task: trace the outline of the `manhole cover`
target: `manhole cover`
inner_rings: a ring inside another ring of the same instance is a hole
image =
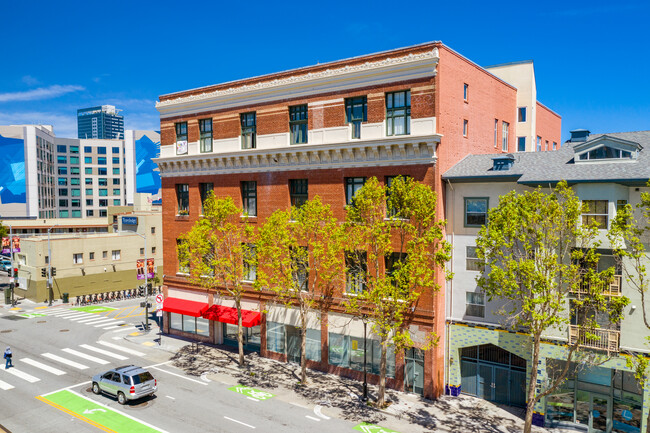
[[[67,329],[64,329],[60,330],[60,332],[69,332],[69,330]]]
[[[142,408],[148,406],[149,402],[147,401],[143,401],[143,402],[137,404],[133,404],[129,406],[131,407],[136,408]]]
[[[44,320],[39,320],[41,321],[37,321],[37,323],[48,323]]]
[[[3,319],[16,321],[18,320],[22,320],[27,318],[25,317],[20,316],[16,315],[12,315],[14,316],[2,316]]]
[[[0,333],[8,333],[13,331],[11,330],[4,330],[0,331]]]

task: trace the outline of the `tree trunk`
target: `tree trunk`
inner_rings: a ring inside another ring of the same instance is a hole
[[[242,316],[240,300],[236,299],[236,304],[238,320],[238,340],[239,362],[239,366],[242,367],[244,366],[244,360],[243,337],[243,333]]]
[[[306,372],[306,315],[304,311],[301,311],[301,326],[302,324],[301,333],[301,382],[303,385],[307,383]]]
[[[533,337],[533,356],[529,381],[527,400],[527,404],[524,428],[524,433],[530,433],[532,428],[532,422],[534,411],[534,407],[536,402],[535,397],[535,392],[537,381],[537,370],[539,358],[539,352],[541,335],[536,333]]]
[[[383,408],[385,404],[385,395],[386,377],[387,341],[387,337],[382,336],[381,345],[380,368],[380,377],[379,384],[378,393],[377,408]]]

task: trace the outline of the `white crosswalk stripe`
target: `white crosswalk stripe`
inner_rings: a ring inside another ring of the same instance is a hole
[[[119,329],[112,331],[113,333],[117,332],[132,331],[138,329],[134,326],[133,325],[129,326],[121,327],[121,329]]]
[[[109,351],[94,347],[86,344],[83,344],[79,346],[85,349],[93,351],[104,355],[110,357],[120,360],[126,360],[129,358],[124,356],[110,352]]]
[[[123,327],[123,322],[121,321],[117,321],[119,322],[115,322],[116,324],[106,327],[102,327],[103,330],[109,330],[117,328]],[[96,325],[96,327],[104,326],[106,325]]]
[[[76,317],[69,319],[71,321],[79,321],[92,318],[96,318],[97,317],[96,314],[90,313],[84,313],[84,315]]]
[[[63,348],[62,351],[91,361],[99,364],[104,365],[109,364],[109,362],[99,358],[89,355],[83,353],[70,348]]]
[[[0,389],[5,390],[9,390],[14,388],[14,386],[2,381],[0,381]]]
[[[29,382],[32,383],[40,381],[40,379],[26,373],[14,367],[9,368],[4,370],[5,372],[13,375]]]
[[[107,322],[116,320],[112,318],[107,318],[106,317],[102,318],[94,319],[89,321],[85,321],[82,323],[89,325],[93,325],[97,324],[101,322]]]
[[[102,317],[99,317],[95,315],[93,316],[95,317],[87,317],[77,321],[77,323],[82,323],[91,322],[97,320],[102,320],[106,318]]]
[[[70,310],[66,311],[53,313],[49,313],[49,315],[57,317],[61,317],[68,318],[87,314],[91,314],[90,313],[75,311],[71,311]]]
[[[97,343],[107,347],[127,353],[129,353],[138,356],[144,356],[145,354],[141,352],[130,349],[114,344],[102,341],[97,341]]]
[[[44,370],[53,374],[58,375],[56,376],[67,374],[63,371],[58,369],[42,363],[31,359],[29,358],[23,358],[19,361],[22,363],[34,366],[35,367]]]
[[[83,370],[89,368],[88,366],[84,365],[68,359],[49,353],[43,353],[41,356],[48,358],[68,366]]]
[[[115,319],[110,319],[114,321],[111,323],[107,323],[95,324],[94,327],[103,327],[110,324],[115,325],[125,323],[122,321],[115,321]]]

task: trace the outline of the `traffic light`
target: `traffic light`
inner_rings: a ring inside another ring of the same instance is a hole
[[[42,268],[41,271],[41,275],[42,277],[46,277],[47,275],[47,270],[46,268]]]
[[[153,292],[152,287],[152,283],[148,283],[147,286],[147,295],[151,295]]]
[[[14,268],[13,271],[13,277],[16,278],[18,277],[18,268]]]
[[[54,267],[51,268],[52,276],[56,276],[56,268]]]

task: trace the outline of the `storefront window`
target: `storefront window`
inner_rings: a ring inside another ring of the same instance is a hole
[[[201,335],[209,336],[209,320],[199,317],[195,318],[195,317],[183,315],[175,313],[170,313],[170,327],[171,329],[189,333],[195,333]]]
[[[275,322],[267,322],[267,350],[278,353],[285,354],[284,335],[284,324]]]
[[[332,365],[349,368],[359,371],[363,371],[364,355],[364,339],[360,337],[355,337],[331,333],[329,335],[329,363]],[[366,359],[367,371],[373,374],[380,374],[381,344],[379,340],[375,340],[368,338],[366,343],[367,355]],[[394,349],[389,346],[387,354],[386,377],[395,377],[395,358]]]

